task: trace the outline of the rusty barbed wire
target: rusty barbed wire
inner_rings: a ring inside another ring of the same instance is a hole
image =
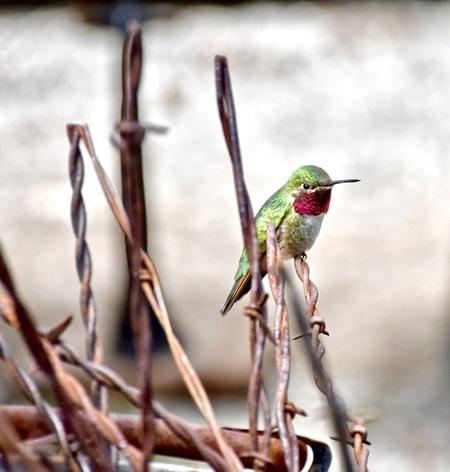
[[[86,210],[82,193],[82,189],[84,178],[84,165],[79,148],[79,138],[71,143],[69,154],[69,176],[72,189],[71,208],[71,218],[73,230],[76,238],[75,252],[77,273],[80,283],[80,308],[82,319],[86,329],[86,354],[88,359],[100,362],[103,360],[103,355],[101,343],[97,336],[96,329],[97,314],[93,292],[90,284],[92,271],[92,265],[89,247],[86,240],[87,218]]]
[[[119,375],[104,365],[84,359],[62,340],[53,338],[54,342],[58,342],[55,346],[63,360],[82,368],[93,380],[106,387],[122,393],[135,407],[140,407],[140,390],[127,384]],[[60,419],[53,408],[49,408],[47,404],[43,402],[38,389],[31,378],[21,369],[13,361],[0,334],[0,356],[5,364],[11,376],[17,381],[23,392],[38,408],[43,419],[47,415],[56,425],[55,430],[64,439],[63,444],[70,460],[71,456],[71,448],[68,444],[68,437],[71,433],[66,434]],[[187,447],[192,447],[199,452],[194,458],[207,460],[218,470],[227,470],[224,462],[216,452],[204,443],[191,426],[165,411],[161,405],[155,403],[154,408],[159,418],[165,422],[172,431],[185,441]],[[173,455],[177,453],[183,458],[180,448],[175,441],[166,435],[161,435],[157,453],[162,453],[169,450]],[[18,328],[18,322],[14,320],[11,309],[2,310],[0,314],[7,312],[8,323]],[[30,425],[29,428],[25,428],[27,432],[43,433]],[[7,301],[1,300],[1,307],[12,305]],[[27,442],[42,446],[42,441]],[[20,410],[17,415],[23,419],[23,410]],[[51,436],[44,441],[54,442]],[[137,432],[136,435],[142,443],[142,438]],[[75,470],[72,463],[70,470]],[[41,336],[48,337],[47,333]],[[47,427],[46,434],[50,432]]]
[[[298,471],[300,462],[299,451],[296,445],[296,437],[292,422],[293,418],[298,410],[293,404],[288,402],[288,394],[291,360],[290,334],[288,314],[284,294],[284,270],[276,235],[275,225],[271,222],[268,226],[267,235],[267,265],[269,281],[276,305],[274,329],[276,362],[278,377],[277,389],[275,399],[275,410],[279,435],[283,445],[283,449],[286,465],[289,471],[294,472]]]
[[[163,420],[173,432],[188,445],[199,453],[190,452],[192,459],[203,459],[210,463],[216,470],[228,470],[223,460],[216,452],[204,443],[202,439],[197,433],[197,429],[186,423],[176,416],[169,413],[157,402],[153,400],[153,406],[157,418]],[[80,367],[94,379],[111,389],[121,393],[135,406],[139,406],[139,389],[127,384],[119,375],[106,366],[83,359],[79,356],[65,343],[60,341],[58,345],[63,352],[63,359],[72,364]],[[277,436],[271,435],[270,459],[269,463],[273,466],[284,467],[279,455],[283,455],[282,441],[280,440],[279,447],[275,448]],[[176,455],[180,454],[175,442],[166,437],[160,437],[156,444],[156,453],[162,453],[161,445],[164,441],[167,449],[171,448],[170,455]],[[237,444],[237,439],[232,436],[232,432],[238,432],[243,441],[246,437],[244,430],[237,430],[226,428],[230,444],[236,452]],[[307,439],[295,437],[296,448],[302,452],[302,461],[306,459],[306,451],[305,444],[309,444]],[[239,452],[239,457],[244,460],[244,465],[250,465],[253,455],[250,449]],[[213,437],[206,429],[202,429],[203,434]],[[246,442],[249,448],[251,443],[249,438]],[[178,456],[186,458],[186,452]],[[260,432],[258,436],[260,442],[262,436]],[[323,443],[319,448],[323,450]],[[209,438],[207,443],[212,442]]]
[[[70,374],[65,371],[55,349],[50,341],[40,334],[31,316],[21,301],[16,290],[2,252],[0,252],[0,281],[7,295],[10,299],[10,309],[14,312],[19,327],[19,331],[40,368],[50,381],[57,399],[61,407],[61,411],[65,422],[70,426],[83,452],[92,463],[94,468],[112,470],[113,466],[111,457],[108,450],[104,448],[105,440],[122,452],[136,469],[142,455],[138,450],[130,446],[117,428],[104,412],[95,407],[82,385]],[[81,470],[75,463],[75,468],[70,470]]]
[[[0,332],[0,358],[4,364],[10,376],[17,385],[22,393],[37,409],[57,439],[69,470],[79,470],[80,468],[71,452],[68,439],[61,421],[54,413],[54,409],[43,399],[38,387],[31,377],[21,368],[17,364],[11,355],[8,347],[3,337]],[[3,309],[5,296],[2,294],[1,306],[0,311],[3,318]],[[7,317],[16,316],[10,310]],[[19,326],[8,322],[12,326],[19,330]],[[10,307],[11,300],[6,301]]]
[[[158,438],[155,447],[155,453],[208,461],[216,470],[229,470],[221,457],[216,455],[215,448],[211,450],[214,436],[210,429],[200,429],[202,435],[198,434],[199,429],[188,424],[176,416],[166,411],[162,405],[153,400],[153,407],[155,411],[156,418],[164,421],[173,433],[186,443],[185,448],[181,450],[176,440],[171,440],[172,436],[161,436],[161,432],[156,433]],[[139,389],[128,384],[115,372],[106,366],[83,359],[79,356],[65,342],[61,341],[57,345],[62,351],[63,360],[81,368],[90,376],[108,388],[123,394],[128,401],[135,406],[139,407]],[[314,441],[309,438],[295,436],[295,445],[300,457],[300,467],[304,465],[307,455],[306,444],[313,450],[313,464],[316,470],[327,471],[331,460],[328,446],[318,441]],[[248,431],[222,427],[221,431],[227,433],[226,440],[247,467],[251,466],[254,456]],[[284,459],[284,451],[283,442],[279,434],[271,434],[269,458],[267,462],[267,470],[289,470]],[[291,402],[287,402],[284,408],[289,416],[296,414],[305,414]],[[263,445],[263,434],[258,431],[258,441]],[[237,444],[246,444],[244,450]],[[134,444],[127,433],[126,438]],[[239,438],[234,437],[233,434],[239,434]],[[162,449],[164,443],[166,449]]]
[[[94,295],[91,286],[92,265],[89,247],[86,240],[87,216],[86,210],[82,193],[82,189],[84,178],[84,163],[76,139],[71,143],[69,153],[69,176],[72,189],[71,210],[71,218],[73,231],[76,238],[75,251],[75,256],[77,273],[80,283],[80,311],[82,320],[86,330],[86,352],[87,358],[95,362],[102,362],[103,358],[103,348],[101,340],[98,338],[96,330],[97,320],[97,312],[95,304]],[[91,386],[92,397],[95,404],[106,411],[108,404],[107,391],[101,388],[97,383],[93,382]]]
[[[369,451],[364,444],[371,444],[367,442],[367,432],[361,419],[350,416],[346,413],[345,402],[334,392],[331,378],[322,364],[322,359],[325,354],[325,348],[320,339],[320,334],[327,334],[325,322],[321,316],[316,306],[318,298],[318,289],[310,279],[309,266],[304,257],[297,257],[294,263],[297,274],[302,282],[306,303],[306,319],[301,328],[307,327],[305,331],[301,336],[308,334],[311,342],[307,344],[313,369],[314,380],[318,388],[326,397],[332,413],[337,434],[337,439],[340,445],[344,468],[350,472],[354,469],[345,444],[353,445],[355,454],[355,460],[358,466],[358,472],[368,472],[367,466]],[[354,422],[355,426],[349,429],[347,421]]]
[[[38,444],[39,438],[46,437],[50,430],[42,415],[33,407],[19,405],[11,406],[0,406],[0,415],[12,425],[24,445]],[[157,441],[155,445],[155,454],[167,455],[195,460],[202,460],[203,458],[191,443],[178,435],[178,431],[174,431],[172,425],[164,420],[157,418],[155,424]],[[243,430],[232,428],[225,428],[220,431],[228,443],[242,459],[243,463],[247,468],[252,466],[252,446],[248,430]],[[111,413],[111,419],[117,426],[121,433],[132,446],[138,449],[142,447],[142,437],[138,415]],[[287,472],[280,439],[276,436],[272,436],[270,443],[270,453],[271,461],[267,468],[267,472]],[[186,425],[210,453],[220,458],[218,447],[211,429],[206,427]],[[298,436],[298,446],[305,458],[307,446],[314,448],[319,444]],[[227,472],[230,470],[220,462],[210,461],[214,469],[223,472]],[[68,436],[72,435],[70,424],[64,424],[68,432]],[[311,471],[325,470],[315,467],[321,464],[316,463],[312,466]],[[63,420],[61,410],[55,409],[55,414]],[[263,438],[262,432],[259,432],[258,440],[262,442]]]
[[[0,410],[0,422],[1,426],[0,431],[0,449],[2,452],[2,470],[6,470],[11,471],[13,468],[8,456],[18,456],[27,470],[33,470],[39,472],[49,472],[52,470],[49,465],[47,460],[43,454],[36,450],[22,443],[16,430],[11,423],[9,418]]]
[[[161,285],[157,272],[149,255],[145,251],[140,250],[142,269],[140,275],[142,287],[146,296],[166,335],[173,357],[181,375],[189,391],[205,420],[211,428],[220,450],[227,463],[227,470],[243,470],[237,457],[224,440],[219,430],[209,399],[197,374],[173,331],[165,302]],[[96,155],[88,127],[84,125],[68,125],[69,136],[79,134],[87,150],[93,164],[94,169],[105,196],[116,219],[130,244],[134,243],[129,219],[118,194]]]
[[[249,258],[251,278],[250,303],[243,312],[250,317],[250,344],[252,367],[248,391],[249,417],[249,426],[255,453],[254,469],[259,470],[264,469],[267,460],[271,426],[270,405],[262,374],[262,367],[268,330],[265,303],[266,298],[263,294],[259,264],[259,248],[253,212],[245,183],[242,165],[235,109],[227,60],[225,56],[216,55],[215,60],[216,94],[219,114],[227,147],[232,164],[235,185],[244,244]],[[257,438],[259,405],[261,405],[264,423],[264,434],[265,440],[262,454],[260,453]]]
[[[141,390],[141,408],[143,443],[143,457],[142,470],[146,470],[146,466],[151,456],[155,440],[153,424],[154,414],[152,403],[153,390],[151,373],[152,357],[152,330],[150,320],[152,315],[150,307],[143,294],[140,281],[141,257],[141,250],[146,251],[147,247],[147,227],[145,195],[143,176],[141,143],[145,135],[145,129],[139,126],[138,101],[138,91],[141,77],[142,61],[142,46],[140,25],[137,21],[133,20],[128,23],[122,51],[122,92],[121,121],[117,127],[120,134],[120,152],[122,195],[122,201],[130,222],[131,231],[133,236],[132,240],[125,239],[125,245],[129,274],[128,311],[137,361],[138,383]]]
[[[63,358],[65,361],[82,368],[87,374],[105,386],[124,395],[127,400],[136,407],[140,408],[140,390],[128,384],[115,372],[106,366],[88,361],[83,359],[71,348],[66,343],[60,342],[58,347],[61,349]],[[196,459],[202,459],[208,462],[217,470],[227,470],[226,465],[222,458],[213,450],[202,442],[201,438],[197,435],[193,428],[179,418],[169,413],[157,402],[153,399],[153,407],[156,417],[164,421],[172,431],[198,452]],[[158,440],[165,443],[168,450],[170,441],[164,436]],[[156,452],[161,453],[160,448]],[[175,450],[171,453],[175,454]]]

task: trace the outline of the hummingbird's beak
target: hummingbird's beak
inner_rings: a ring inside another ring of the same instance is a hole
[[[329,187],[333,186],[337,184],[346,183],[353,183],[361,181],[358,179],[344,179],[342,180],[338,180],[332,181],[327,184],[323,185],[323,187]]]

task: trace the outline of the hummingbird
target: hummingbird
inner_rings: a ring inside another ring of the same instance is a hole
[[[259,244],[260,266],[262,278],[267,274],[266,246],[267,230],[269,222],[273,222],[276,229],[276,234],[282,258],[287,259],[302,256],[306,256],[306,252],[312,247],[320,231],[323,219],[329,208],[333,185],[344,183],[359,182],[359,179],[332,180],[326,171],[319,167],[312,165],[306,165],[295,170],[286,183],[266,201],[256,215],[255,219],[256,231]],[[230,310],[234,303],[250,290],[251,284],[251,271],[247,253],[244,247],[236,272],[234,284],[220,311],[223,317]]]

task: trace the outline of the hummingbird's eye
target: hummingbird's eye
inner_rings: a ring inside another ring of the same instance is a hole
[[[310,189],[310,185],[307,183],[303,183],[302,186],[303,189],[306,190]]]

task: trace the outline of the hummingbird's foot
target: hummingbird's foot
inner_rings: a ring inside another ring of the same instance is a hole
[[[304,261],[307,259],[307,256],[305,252],[303,252],[300,256],[301,260]]]

